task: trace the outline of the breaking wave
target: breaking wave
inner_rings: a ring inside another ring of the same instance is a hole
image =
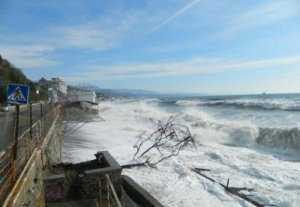
[[[176,102],[177,105],[184,106],[228,106],[245,109],[249,109],[268,110],[274,110],[295,111],[300,111],[300,101],[282,100],[264,100],[256,99],[246,100],[240,99],[242,100],[210,100],[206,101],[198,100],[180,100]]]
[[[273,148],[287,149],[300,150],[300,129],[298,128],[285,129],[271,128],[260,128],[258,137],[256,138],[256,142],[261,145]]]
[[[293,128],[276,128],[258,127],[254,125],[250,125],[249,123],[244,123],[229,121],[231,122],[220,122],[212,118],[207,114],[203,112],[199,113],[192,112],[184,115],[182,117],[185,121],[190,123],[191,127],[195,130],[200,129],[199,133],[201,136],[199,139],[200,142],[207,141],[216,141],[227,145],[236,146],[245,146],[250,147],[261,146],[274,149],[289,150],[300,150],[300,128],[295,127]]]
[[[259,127],[255,124],[246,120],[236,120],[220,119],[216,118],[204,110],[200,110],[194,107],[187,107],[182,110],[166,111],[165,107],[161,107],[159,99],[148,99],[146,100],[136,100],[126,101],[122,100],[102,102],[102,108],[108,107],[114,109],[115,113],[110,115],[117,117],[126,117],[126,121],[138,120],[139,125],[150,127],[159,120],[166,120],[171,116],[175,116],[178,123],[190,126],[192,133],[196,135],[199,142],[200,143],[214,142],[234,146],[240,146],[253,147],[262,146],[267,148],[287,150],[300,150],[300,128],[298,127],[291,128],[275,127]],[[177,101],[176,104],[194,106],[198,106],[203,102],[199,101]],[[174,106],[175,101],[168,106],[170,107]],[[130,117],[126,116],[130,113]]]

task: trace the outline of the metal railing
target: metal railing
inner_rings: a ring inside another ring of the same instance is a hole
[[[60,107],[55,107],[54,105],[46,104],[30,104],[26,106],[21,108],[17,107],[15,111],[11,113],[14,117],[10,117],[10,121],[8,124],[10,128],[9,133],[6,133],[7,139],[11,141],[8,142],[6,147],[3,147],[0,151],[0,206],[4,201],[7,196],[14,185],[18,177],[21,173],[27,162],[30,158],[32,154],[35,149],[41,146],[42,142],[60,111]]]
[[[116,191],[114,186],[109,175],[107,174],[103,177],[98,179],[98,183],[99,195],[97,201],[97,206],[100,207],[122,207],[122,205]]]
[[[17,117],[19,122],[17,127],[19,135],[23,134],[25,130],[29,129],[33,124],[39,120],[44,119],[46,113],[47,115],[49,111],[51,111],[54,106],[49,104],[37,103],[33,104],[23,105],[19,107],[19,111],[17,111],[17,107],[10,107],[10,110],[6,112],[0,112],[0,124],[1,128],[0,133],[0,151],[4,150],[15,141],[14,138],[15,138],[16,128],[16,123]]]

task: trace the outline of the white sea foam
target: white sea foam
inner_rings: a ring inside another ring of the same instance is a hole
[[[182,106],[230,106],[234,107],[243,108],[269,110],[277,110],[296,111],[300,111],[300,101],[298,100],[283,99],[256,99],[254,98],[250,99],[244,98],[242,99],[232,99],[210,100],[178,100],[175,104]]]
[[[272,148],[281,149],[280,146],[286,145],[282,149],[288,149],[294,146],[298,146],[299,138],[298,128],[291,132],[280,129],[263,129],[247,122],[236,120],[219,120],[206,112],[199,110],[195,105],[187,107],[177,113],[172,113],[160,108],[156,101],[130,100],[115,100],[101,102],[99,115],[106,121],[96,121],[87,124],[71,137],[66,137],[64,152],[65,158],[69,161],[82,161],[92,158],[95,152],[101,150],[109,150],[116,159],[122,164],[131,162],[135,151],[133,147],[141,133],[153,131],[157,120],[166,120],[170,115],[177,116],[176,121],[189,126],[197,142],[197,148],[189,147],[185,149],[178,155],[160,164],[157,169],[145,168],[131,169],[123,172],[133,178],[158,199],[167,207],[185,207],[206,206],[210,207],[215,206],[251,206],[247,202],[231,196],[225,192],[219,185],[210,182],[192,172],[189,168],[194,167],[208,168],[213,170],[207,174],[224,184],[229,177],[232,186],[253,188],[257,191],[253,193],[255,198],[265,204],[272,204],[285,207],[296,207],[300,205],[300,163],[289,161],[292,155],[297,158],[295,154],[283,154],[268,150]],[[284,140],[289,134],[291,138],[285,144]],[[279,130],[275,134],[274,130]]]

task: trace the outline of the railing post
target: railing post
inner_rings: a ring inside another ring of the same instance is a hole
[[[30,129],[30,135],[31,141],[33,139],[32,130],[33,121],[32,118],[32,103],[30,103],[29,106],[29,115]]]
[[[99,206],[102,207],[103,206],[102,199],[103,201],[102,194],[102,184],[100,176],[98,179],[98,183],[99,195],[99,199],[98,197],[99,201]]]
[[[115,190],[114,186],[111,180],[109,175],[107,174],[105,175],[107,184],[107,189],[108,197],[107,195],[108,201],[108,203],[109,207],[110,207],[110,205],[114,206],[114,201],[117,207],[122,207],[122,205]],[[111,196],[110,194],[111,192]]]
[[[16,173],[17,175],[16,169],[17,153],[18,144],[19,132],[19,120],[20,106],[18,105],[16,105],[16,109],[15,126],[14,143],[12,149],[12,167],[11,165],[12,173],[12,185],[15,182],[16,178]]]
[[[110,191],[108,179],[106,183],[107,193],[107,201],[108,207],[110,207],[110,201],[111,203],[110,198]]]
[[[41,135],[42,137],[41,138],[45,137],[44,136],[44,127],[45,129],[43,117],[44,116],[43,113],[43,105],[44,104],[40,103],[40,114],[41,118],[40,116],[41,126]]]

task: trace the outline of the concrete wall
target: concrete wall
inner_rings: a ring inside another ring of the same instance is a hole
[[[163,207],[163,205],[159,202],[149,193],[143,188],[128,176],[122,175],[122,181],[123,193],[122,197],[123,197],[125,203],[130,204],[127,206],[134,207]]]
[[[61,120],[58,120],[54,126],[52,131],[51,129],[48,134],[49,138],[47,136],[42,146],[43,164],[43,168],[46,169],[50,168],[52,164],[60,163],[62,159],[63,136],[63,124]]]
[[[99,187],[105,191],[108,182],[106,176],[108,174],[118,196],[121,196],[121,174],[122,168],[106,150],[98,154],[101,155],[103,162],[106,164],[102,167],[97,166],[98,161],[92,161],[87,164],[83,163],[75,165],[73,171],[70,167],[68,171],[63,171],[56,174],[52,174],[44,178],[44,185],[46,201],[49,203],[54,202],[75,200],[90,199],[96,199],[99,195]],[[73,184],[77,182],[81,184],[76,188],[69,188],[72,186],[69,184],[75,185]],[[79,176],[80,178],[80,182],[78,182]],[[91,163],[94,162],[95,164]]]
[[[55,163],[60,162],[61,158],[61,153],[63,138],[63,125],[58,114],[43,142],[41,146],[33,151],[29,161],[27,163],[13,188],[9,195],[4,203],[3,207],[44,207],[45,205],[44,195],[43,188],[43,174],[46,173],[50,166]]]

